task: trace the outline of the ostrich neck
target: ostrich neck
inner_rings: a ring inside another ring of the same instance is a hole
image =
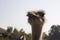
[[[43,24],[39,23],[36,23],[32,25],[32,40],[39,40],[41,35],[42,28]]]

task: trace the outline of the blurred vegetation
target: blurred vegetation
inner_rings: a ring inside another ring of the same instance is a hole
[[[24,37],[26,38],[26,40],[31,40],[31,33],[29,33],[27,34],[27,33],[25,33],[25,31],[23,29],[21,29],[19,31],[16,28],[13,29],[11,26],[8,26],[6,31],[7,31],[7,36],[5,35],[4,36],[0,36],[0,40],[24,40]],[[43,40],[60,40],[60,25],[52,25],[49,31],[49,34],[48,35],[45,32],[43,33]],[[24,37],[23,36],[24,36]]]
[[[15,28],[14,29],[10,26],[8,26],[6,32],[7,32],[7,36],[4,37],[4,36],[0,36],[0,40],[24,40],[24,37],[26,38],[26,40],[31,40],[31,33],[29,33],[27,34],[27,33],[25,33],[25,31],[23,29],[21,29],[19,31]],[[23,37],[23,36],[25,36]],[[23,38],[22,37],[23,37]],[[21,39],[20,39],[21,38]]]
[[[49,35],[48,35],[45,33],[43,33],[43,40],[60,40],[60,25],[52,25],[50,31],[49,30]]]

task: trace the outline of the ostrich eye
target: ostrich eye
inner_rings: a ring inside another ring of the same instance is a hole
[[[44,12],[37,12],[39,16],[44,17],[45,13],[44,15]]]

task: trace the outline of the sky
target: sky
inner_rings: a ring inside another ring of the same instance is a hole
[[[21,28],[25,29],[23,30],[27,32],[25,33],[31,33],[31,27],[29,23],[28,22],[28,17],[26,16],[28,11],[31,10],[44,10],[46,14],[45,15],[46,20],[43,28],[43,32],[47,32],[51,26],[57,24],[55,25],[60,25],[60,17],[59,19],[60,15],[60,0],[0,0],[0,27],[6,29],[7,29],[7,26],[12,26],[13,28],[17,28],[19,31]]]

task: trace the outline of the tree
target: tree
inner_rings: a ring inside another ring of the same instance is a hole
[[[60,25],[55,25],[51,26],[51,28],[49,34],[48,40],[60,40]]]
[[[11,33],[13,28],[10,26],[8,26],[7,29],[7,33]]]
[[[21,35],[25,35],[26,34],[24,30],[22,29],[20,29],[19,34]]]
[[[48,36],[44,31],[43,35],[42,40],[47,40],[48,38]]]
[[[30,33],[26,35],[26,40],[31,40],[31,33]]]
[[[17,35],[18,34],[18,30],[15,28],[14,27],[13,33]]]

